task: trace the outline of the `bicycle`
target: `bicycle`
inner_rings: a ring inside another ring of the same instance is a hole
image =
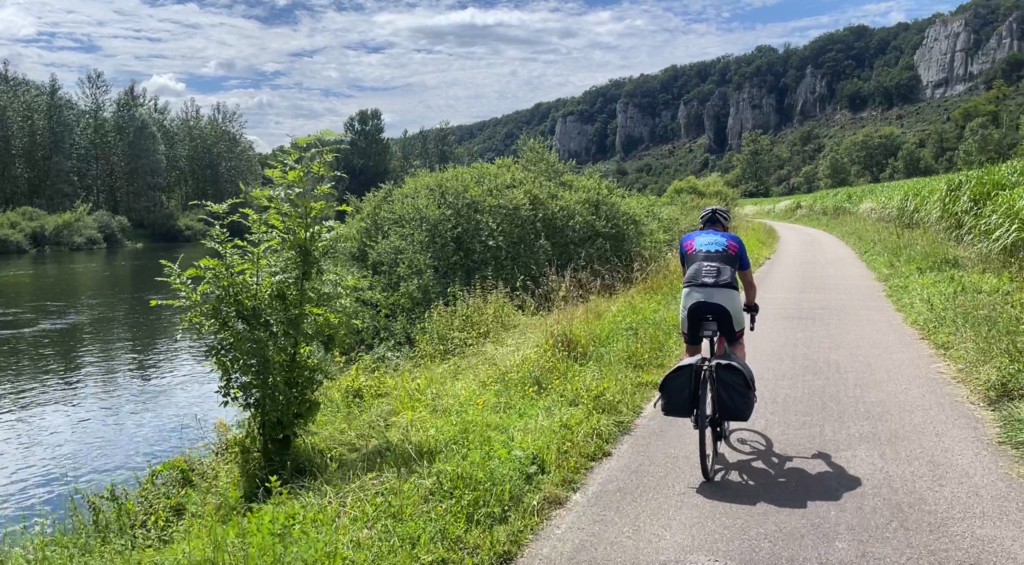
[[[724,436],[724,423],[718,419],[715,374],[712,363],[720,345],[724,351],[728,349],[724,339],[719,334],[717,324],[712,315],[707,315],[702,319],[700,327],[700,338],[709,340],[710,356],[700,360],[700,387],[697,414],[697,426],[699,433],[699,447],[701,462],[701,471],[705,481],[714,481],[714,467]],[[757,313],[750,311],[750,330],[754,332]]]

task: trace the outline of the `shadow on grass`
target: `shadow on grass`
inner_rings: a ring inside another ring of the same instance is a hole
[[[361,441],[330,442],[320,438],[310,440],[304,438],[296,442],[276,460],[268,461],[264,459],[252,438],[242,435],[232,438],[230,449],[240,472],[240,484],[242,499],[247,503],[264,503],[272,493],[270,486],[271,476],[282,487],[287,486],[292,492],[301,491],[314,484],[319,483],[337,487],[360,480],[367,475],[386,474],[406,475],[418,468],[432,464],[438,456],[435,446],[402,438],[392,438],[382,434],[360,438]]]
[[[860,478],[850,473],[827,453],[817,452],[810,456],[794,456],[777,453],[770,438],[763,433],[748,429],[733,429],[724,444],[734,453],[748,458],[725,462],[717,473],[715,482],[704,482],[695,490],[698,494],[710,500],[735,504],[753,506],[762,503],[782,508],[807,509],[809,502],[837,502],[846,494],[860,487],[862,483]],[[801,467],[789,465],[797,460],[820,461],[828,469],[815,473]],[[727,451],[718,457],[725,458]]]

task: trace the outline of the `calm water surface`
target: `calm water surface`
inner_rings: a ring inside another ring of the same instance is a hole
[[[218,407],[215,376],[208,369],[195,345],[178,339],[177,315],[169,306],[150,307],[150,299],[170,297],[167,283],[155,280],[162,275],[161,259],[173,260],[184,254],[183,264],[189,264],[205,254],[200,246],[152,246],[136,249],[49,253],[18,256],[0,255],[0,530],[18,524],[23,516],[30,518],[62,513],[74,488],[101,489],[112,481],[130,484],[135,473],[206,440],[216,418],[231,419],[232,412]]]

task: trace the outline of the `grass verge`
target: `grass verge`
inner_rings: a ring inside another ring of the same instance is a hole
[[[953,376],[964,385],[973,400],[991,410],[997,423],[997,439],[1024,460],[1024,332],[1024,271],[1020,264],[991,249],[986,241],[968,245],[965,238],[953,238],[944,226],[950,222],[951,215],[937,216],[928,222],[901,222],[889,218],[878,220],[879,204],[870,197],[891,198],[902,189],[900,185],[836,190],[835,195],[815,195],[759,208],[761,216],[816,227],[837,236],[854,249],[885,286],[887,296],[911,327],[917,330],[952,369]],[[954,176],[923,180],[918,183],[955,183],[961,180]],[[826,202],[852,202],[853,206],[818,205]],[[979,221],[990,217],[979,212]]]
[[[677,259],[671,256],[657,265],[643,282],[616,296],[598,298],[548,315],[516,318],[508,309],[483,301],[482,309],[507,331],[444,361],[432,361],[433,354],[386,369],[357,365],[324,389],[321,416],[300,446],[307,483],[276,489],[269,501],[246,506],[240,493],[245,451],[227,435],[212,458],[182,457],[170,461],[153,471],[132,495],[113,488],[90,505],[91,521],[72,520],[73,527],[27,535],[15,544],[0,545],[0,562],[18,563],[508,563],[518,555],[547,516],[578,487],[590,467],[607,454],[649,401],[664,370],[682,355],[677,326],[679,276]],[[739,226],[755,266],[761,264],[775,247],[775,232],[762,224],[749,223]]]

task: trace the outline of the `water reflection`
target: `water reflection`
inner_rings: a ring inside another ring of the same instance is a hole
[[[0,256],[0,527],[18,522],[23,514],[33,518],[43,511],[61,512],[72,487],[101,487],[113,480],[125,481],[148,466],[200,442],[218,417],[229,418],[232,412],[218,407],[215,378],[204,365],[194,344],[177,340],[177,317],[165,307],[150,307],[150,299],[169,297],[167,284],[154,279],[163,275],[159,259],[195,261],[203,254],[200,247],[150,246],[143,249]]]

